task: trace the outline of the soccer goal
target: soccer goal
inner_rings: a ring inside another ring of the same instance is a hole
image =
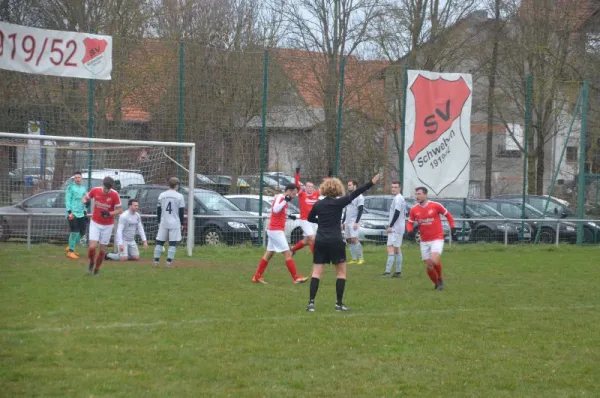
[[[70,137],[8,133],[0,132],[0,241],[42,242],[67,242],[69,232],[66,220],[65,188],[72,183],[74,172],[82,172],[82,185],[87,189],[102,185],[102,179],[106,176],[111,176],[115,182],[114,188],[119,192],[125,210],[129,199],[137,199],[148,239],[153,240],[156,234],[156,209],[158,193],[167,189],[167,182],[170,177],[178,177],[187,203],[187,214],[193,214],[194,198],[194,178],[189,178],[195,174],[195,143],[187,143]],[[194,217],[188,217],[184,227],[187,232],[187,253],[191,257],[194,244]],[[153,185],[156,189],[135,189],[140,185]]]

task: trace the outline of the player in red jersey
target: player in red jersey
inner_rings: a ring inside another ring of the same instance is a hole
[[[261,259],[252,280],[253,283],[259,283],[266,284],[262,276],[266,269],[269,261],[276,252],[284,254],[285,262],[295,284],[304,283],[308,278],[297,274],[297,270],[284,231],[287,218],[295,219],[295,216],[287,216],[288,203],[297,195],[296,186],[290,183],[286,185],[284,194],[276,195],[273,201],[271,209],[271,215],[267,233],[268,238],[267,249],[264,255]]]
[[[443,290],[444,286],[442,271],[441,256],[444,244],[444,232],[440,215],[445,216],[453,232],[455,227],[453,217],[444,206],[437,202],[427,200],[428,190],[424,187],[418,187],[415,191],[415,196],[418,204],[412,207],[410,211],[407,227],[408,232],[412,232],[414,229],[413,223],[417,223],[420,234],[420,243],[422,258],[426,267],[428,275],[435,285],[435,290]]]
[[[94,209],[89,228],[89,238],[88,255],[89,259],[88,274],[94,273],[94,275],[98,275],[101,264],[105,257],[107,251],[106,248],[109,242],[113,230],[114,216],[122,213],[122,209],[119,195],[113,188],[115,180],[108,176],[103,179],[103,187],[93,188],[81,199],[84,204],[93,199],[94,201]],[[100,243],[100,250],[96,258],[96,248]]]
[[[308,244],[312,253],[314,253],[314,244],[317,226],[317,225],[308,221],[308,216],[314,205],[319,199],[320,194],[318,190],[316,190],[312,182],[306,182],[304,190],[301,188],[300,177],[300,167],[296,168],[295,180],[295,184],[298,191],[298,197],[300,205],[300,224],[303,231],[304,238],[295,245],[292,249],[292,254],[301,249]]]

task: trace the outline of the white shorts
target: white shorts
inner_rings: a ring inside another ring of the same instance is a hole
[[[123,247],[124,245],[123,251],[119,251],[119,255],[122,257],[126,257],[128,258],[133,257],[137,257],[139,256],[139,252],[137,244],[134,240],[129,242],[123,242]]]
[[[426,260],[431,258],[431,254],[434,253],[442,254],[444,245],[444,240],[435,240],[426,242],[421,241],[420,246],[421,250],[422,260]]]
[[[356,229],[353,228],[354,224],[354,223],[350,223],[352,224],[344,224],[345,226],[345,237],[346,239],[353,238],[357,238],[358,236],[359,229],[354,230]]]
[[[316,236],[317,224],[313,223],[311,223],[307,220],[300,220],[300,225],[303,231],[303,233],[305,237],[310,236]]]
[[[112,225],[103,225],[99,224],[92,220],[91,219],[89,229],[89,241],[97,241],[101,245],[108,245],[110,241],[110,238],[112,234],[114,226]]]
[[[403,240],[403,233],[397,233],[392,231],[388,234],[387,241],[387,246],[391,246],[397,248],[401,247]]]
[[[281,253],[290,250],[284,231],[276,230],[267,230],[268,243],[267,244],[267,251]]]
[[[161,226],[160,225],[157,235],[156,240],[166,242],[174,242],[172,241],[178,242],[182,240],[181,229],[182,228],[176,228],[168,229]]]

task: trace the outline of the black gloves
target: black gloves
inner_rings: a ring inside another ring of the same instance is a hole
[[[104,210],[100,212],[102,213],[101,214],[103,218],[109,218],[110,216],[110,212],[109,212],[105,210]]]
[[[288,215],[288,218],[292,220],[297,220],[297,217],[294,215],[290,215],[292,214]]]
[[[295,170],[297,175],[298,174],[300,173],[300,167],[297,167]]]
[[[292,199],[292,198],[290,195],[286,195],[284,199],[285,199],[286,202],[290,202]]]
[[[453,237],[456,233],[456,228],[454,227],[455,228],[451,228],[451,233]]]

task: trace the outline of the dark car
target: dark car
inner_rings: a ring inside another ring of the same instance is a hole
[[[522,228],[521,223],[505,221],[503,215],[486,204],[477,201],[467,200],[466,203],[460,199],[435,199],[440,203],[456,218],[466,218],[471,227],[471,240],[477,242],[504,242],[506,236],[509,242],[514,242],[519,240],[521,236],[525,240],[530,240],[532,228],[527,222]]]
[[[539,211],[544,212],[546,216],[567,219],[577,219],[576,215],[567,205],[553,197],[537,195],[526,195],[525,198],[526,202]],[[583,243],[596,243],[600,242],[600,222],[590,222],[592,221],[583,223]],[[518,203],[522,202],[522,195],[513,194],[515,195],[501,195],[491,198],[494,199],[502,199],[514,201]],[[593,218],[584,215],[584,218],[589,219]]]
[[[235,189],[232,190],[231,186],[233,181],[233,177],[226,175],[205,175],[216,184],[215,190],[219,193],[223,195],[232,193],[236,193],[245,194],[250,192],[250,185],[243,178],[239,177],[237,179],[237,183]]]
[[[217,192],[197,187],[194,191],[194,215],[199,216],[195,218],[195,239],[197,243],[213,245],[220,243],[232,244],[258,241],[258,227],[257,220],[249,213],[242,211],[227,199]],[[163,186],[157,185],[131,185],[122,189],[120,194],[124,203],[128,199],[138,199],[141,214],[156,214],[157,203],[159,194],[167,189]],[[146,233],[150,238],[154,237],[159,229],[155,218],[144,217],[143,220]],[[187,205],[188,196],[186,188],[181,188],[181,192],[184,196]]]
[[[389,214],[389,210],[392,204],[394,195],[374,195],[365,197],[365,209],[371,213],[387,218]],[[456,228],[455,232],[451,239],[454,241],[463,242],[467,242],[470,240],[471,230],[469,223],[465,222],[457,222],[455,226]],[[408,221],[408,215],[412,207],[417,203],[415,199],[409,198],[405,198],[406,204],[406,218]],[[442,217],[445,239],[449,240],[450,234],[450,226],[444,217]],[[416,241],[420,241],[420,237],[417,226],[414,237]],[[408,232],[405,232],[405,238],[408,238]]]
[[[65,196],[65,191],[59,190],[51,190],[34,195],[14,205],[0,208],[0,241],[5,241],[11,238],[27,238],[28,230],[28,219],[27,215],[29,214],[31,219],[30,236],[34,241],[43,240],[61,240],[66,241],[70,232],[68,226],[66,219]]]
[[[558,219],[545,217],[543,213],[526,203],[524,216],[527,221],[532,227],[532,239],[534,241],[539,229],[539,236],[538,241],[541,243],[554,243],[556,238]],[[522,211],[521,204],[509,200],[495,199],[483,200],[484,203],[498,211],[505,217],[511,219],[520,219],[522,215]],[[559,241],[574,243],[576,242],[576,224],[566,221],[561,221],[559,232]],[[546,219],[549,221],[528,221],[531,219]]]

